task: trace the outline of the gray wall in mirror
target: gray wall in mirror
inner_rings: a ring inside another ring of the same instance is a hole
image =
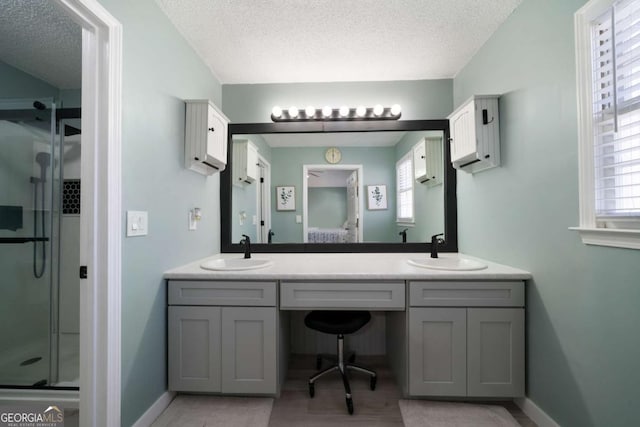
[[[410,131],[343,134],[247,135],[235,135],[234,140],[251,140],[258,149],[259,154],[271,164],[271,199],[270,222],[265,225],[274,231],[273,243],[300,243],[304,241],[303,225],[297,217],[305,218],[303,203],[303,165],[328,165],[324,155],[328,147],[339,146],[342,153],[341,165],[362,165],[363,209],[359,216],[364,235],[361,242],[397,243],[402,242],[399,232],[408,227],[407,238],[408,242],[427,242],[429,235],[444,232],[444,185],[429,187],[414,181],[415,224],[398,226],[396,222],[396,162],[425,137],[442,137],[442,131]],[[312,187],[310,182],[307,217],[309,227],[320,228],[317,233],[340,233],[346,219],[346,188],[332,183],[320,183],[321,187]],[[258,213],[256,190],[257,183],[232,186],[232,208],[231,213],[232,243],[237,243],[243,234],[249,235],[254,242],[259,241],[254,220]],[[295,211],[277,211],[275,201],[275,187],[287,185],[296,187]],[[367,185],[386,185],[387,209],[368,209],[366,195]],[[332,171],[316,171],[315,175],[324,175],[325,180]]]

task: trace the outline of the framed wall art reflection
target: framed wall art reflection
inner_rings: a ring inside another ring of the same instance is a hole
[[[367,185],[367,206],[369,210],[383,210],[387,209],[387,196],[386,185],[382,184],[378,185]]]
[[[295,192],[295,186],[276,186],[276,211],[296,211]]]

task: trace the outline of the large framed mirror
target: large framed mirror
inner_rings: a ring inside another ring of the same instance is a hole
[[[443,242],[439,244],[439,251],[457,252],[457,211],[455,170],[451,166],[449,144],[449,125],[447,120],[413,120],[409,121],[366,121],[229,124],[227,168],[221,173],[221,252],[240,252],[244,250],[239,243],[245,234],[251,238],[253,252],[424,252],[430,249],[432,235],[443,233]]]

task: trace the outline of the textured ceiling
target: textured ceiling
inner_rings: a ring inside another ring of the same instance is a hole
[[[250,83],[404,80],[452,78],[519,4],[520,0],[215,0],[155,0],[223,84]]]
[[[60,89],[73,89],[81,87],[81,27],[60,11],[53,1],[47,0],[1,0],[0,21],[0,60],[12,66],[36,77]]]

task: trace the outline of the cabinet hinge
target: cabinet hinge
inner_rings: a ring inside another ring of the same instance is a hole
[[[79,275],[80,279],[87,279],[88,275],[88,270],[87,266],[80,266],[79,271]]]

